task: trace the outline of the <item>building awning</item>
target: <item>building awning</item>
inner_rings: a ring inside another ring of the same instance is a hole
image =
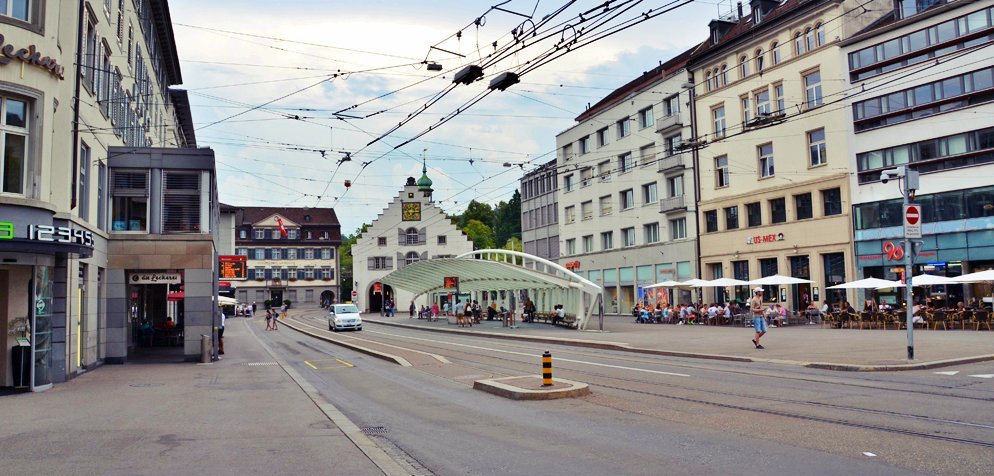
[[[56,254],[60,253],[73,254],[77,255],[81,258],[90,258],[93,254],[93,247],[76,243],[63,243],[55,241],[40,241],[14,238],[16,239],[0,240],[0,252],[21,253]]]
[[[411,292],[416,296],[434,292],[455,292],[455,289],[446,289],[444,283],[446,277],[459,277],[459,292],[476,292],[500,290],[539,289],[577,290],[590,298],[577,302],[578,327],[582,329],[595,301],[600,295],[602,288],[558,264],[535,256],[508,250],[479,250],[452,258],[441,258],[415,262],[393,272],[381,279],[382,283]]]

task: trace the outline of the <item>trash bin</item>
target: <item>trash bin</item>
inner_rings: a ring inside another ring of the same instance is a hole
[[[211,343],[209,335],[201,335],[201,363],[211,363]]]
[[[13,386],[16,388],[23,388],[30,387],[31,383],[30,381],[31,347],[26,341],[20,341],[16,346],[12,347],[12,354]]]

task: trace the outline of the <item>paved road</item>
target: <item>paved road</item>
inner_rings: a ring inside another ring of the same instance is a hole
[[[297,328],[403,358],[412,367],[403,367],[300,334],[265,333],[264,338],[353,421],[375,433],[374,440],[407,463],[414,474],[656,474],[665,473],[762,474],[994,474],[994,411],[994,380],[976,376],[994,373],[994,362],[948,368],[885,374],[841,373],[766,363],[705,361],[558,345],[499,340],[367,324],[361,333],[330,334],[319,312],[296,315],[293,322]],[[539,402],[513,402],[470,389],[476,379],[539,373],[541,351],[552,350],[557,377],[590,383],[594,394],[580,399]]]

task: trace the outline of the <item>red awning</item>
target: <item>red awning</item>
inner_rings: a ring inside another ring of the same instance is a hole
[[[184,292],[174,292],[176,293],[171,293],[167,294],[167,300],[170,301],[179,301],[184,300]]]

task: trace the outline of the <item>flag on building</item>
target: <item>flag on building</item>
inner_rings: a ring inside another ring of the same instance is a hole
[[[285,227],[281,218],[277,216],[277,220],[279,228],[283,237],[286,238],[288,237],[288,233],[286,228]]]

